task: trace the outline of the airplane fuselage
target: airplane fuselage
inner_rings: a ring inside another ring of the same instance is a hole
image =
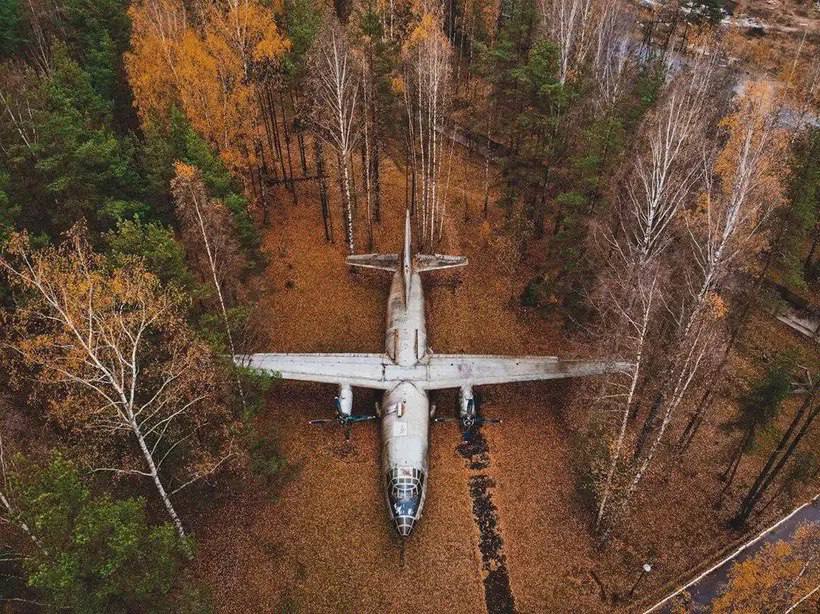
[[[402,381],[395,388],[385,391],[381,405],[382,453],[383,476],[387,503],[398,533],[405,537],[409,535],[415,523],[421,516],[427,488],[430,405],[426,390],[418,387],[411,381]],[[427,352],[424,298],[421,280],[419,273],[397,270],[393,277],[387,309],[385,344],[385,352],[400,366],[414,366]],[[406,296],[405,281],[411,282]],[[404,274],[409,274],[413,278],[405,280]]]
[[[399,536],[408,537],[422,514],[429,472],[428,456],[431,407],[427,394],[429,390],[459,389],[459,420],[465,432],[490,421],[478,416],[473,395],[473,386],[585,376],[622,371],[631,368],[631,364],[614,361],[561,360],[553,356],[505,356],[495,355],[433,354],[427,344],[424,296],[420,273],[463,266],[468,263],[465,257],[436,254],[413,254],[409,210],[405,217],[405,236],[402,254],[370,254],[347,256],[347,263],[353,266],[392,272],[393,276],[387,308],[384,353],[261,353],[233,356],[237,365],[266,371],[284,379],[335,384],[340,387],[336,402],[336,422],[346,427],[355,422],[368,421],[375,416],[353,415],[353,386],[384,390],[380,411],[382,435],[382,476],[388,508]],[[309,421],[314,424],[333,421],[321,419]]]

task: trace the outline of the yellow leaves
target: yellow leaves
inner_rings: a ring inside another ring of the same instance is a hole
[[[739,100],[737,110],[723,119],[720,124],[726,131],[729,137],[715,164],[715,170],[722,180],[725,189],[732,189],[733,180],[749,150],[759,147],[772,136],[772,114],[775,113],[776,93],[773,83],[765,80],[749,81]],[[775,148],[775,152],[781,148],[782,144]],[[766,158],[772,158],[769,153]]]
[[[27,232],[15,232],[9,236],[4,247],[7,252],[16,255],[20,255],[24,253],[28,250],[30,243],[30,238]]]
[[[421,18],[416,26],[412,31],[408,37],[407,44],[408,48],[414,47],[434,34],[438,29],[438,25],[437,21],[431,13],[427,12]]]
[[[290,48],[290,41],[278,36],[266,36],[259,41],[254,48],[253,56],[254,60],[258,61],[273,60],[279,58],[286,51]]]
[[[716,292],[709,292],[706,298],[706,304],[709,312],[714,320],[720,320],[725,318],[728,313],[728,307],[720,295]]]
[[[406,84],[403,78],[398,75],[394,75],[391,79],[390,83],[392,92],[398,95],[402,95],[406,89]]]
[[[127,71],[141,117],[145,121],[152,117],[164,117],[171,105],[178,104],[191,122],[192,126],[218,150],[223,160],[230,169],[241,174],[256,163],[254,140],[258,138],[261,121],[251,67],[255,63],[275,63],[290,47],[290,43],[277,28],[274,11],[281,9],[280,2],[269,8],[257,0],[241,0],[208,3],[196,25],[187,22],[183,0],[143,0],[135,3],[129,11],[133,22],[132,50],[126,57]]]
[[[817,525],[805,525],[798,528],[789,541],[780,541],[764,546],[762,550],[751,558],[734,565],[730,573],[730,583],[725,593],[714,602],[713,612],[722,613],[782,611],[815,586],[820,575],[820,565],[815,559],[814,553],[820,529]]]
[[[187,181],[193,181],[193,180],[197,173],[197,169],[193,166],[188,164],[181,161],[176,161],[174,164],[174,169],[176,176],[181,178]]]
[[[134,92],[134,103],[138,110],[143,121],[153,116],[163,117],[177,97],[176,59],[177,47],[187,26],[185,7],[180,0],[138,0],[132,4],[128,11],[132,23],[131,50],[124,55],[125,66],[129,81]]]

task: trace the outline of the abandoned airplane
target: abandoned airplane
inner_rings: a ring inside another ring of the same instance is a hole
[[[390,514],[399,536],[407,538],[420,518],[424,506],[428,473],[428,432],[432,413],[427,391],[454,388],[459,388],[459,418],[465,431],[476,427],[484,421],[477,413],[473,386],[595,375],[630,369],[629,363],[606,361],[562,360],[555,357],[434,354],[427,345],[425,315],[421,273],[466,265],[466,257],[412,254],[410,212],[406,216],[403,254],[373,254],[349,256],[346,261],[353,266],[394,272],[387,309],[384,353],[262,353],[234,356],[235,362],[240,365],[273,373],[284,379],[336,384],[340,387],[336,401],[337,421],[346,428],[355,423],[380,418],[383,444],[382,459],[385,492]],[[377,416],[352,414],[353,386],[383,390],[384,396]],[[314,424],[334,420],[311,420]]]

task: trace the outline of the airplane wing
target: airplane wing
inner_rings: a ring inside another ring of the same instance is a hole
[[[435,354],[429,357],[426,380],[423,385],[428,389],[441,389],[465,386],[497,384],[586,376],[617,372],[629,372],[632,367],[631,363],[612,361],[565,360],[556,357],[477,355],[457,355]]]
[[[240,366],[266,371],[285,379],[336,384],[347,384],[353,386],[381,389],[390,389],[396,383],[386,381],[384,375],[386,365],[392,364],[392,360],[384,354],[351,353],[258,353],[256,354],[234,356],[234,362]]]

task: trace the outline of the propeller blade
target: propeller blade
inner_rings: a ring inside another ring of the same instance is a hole
[[[313,419],[308,421],[309,424],[314,425],[321,424],[334,423],[337,421],[334,419]]]
[[[354,423],[359,422],[364,422],[378,419],[376,415],[357,415],[355,416],[350,416],[347,420]]]

